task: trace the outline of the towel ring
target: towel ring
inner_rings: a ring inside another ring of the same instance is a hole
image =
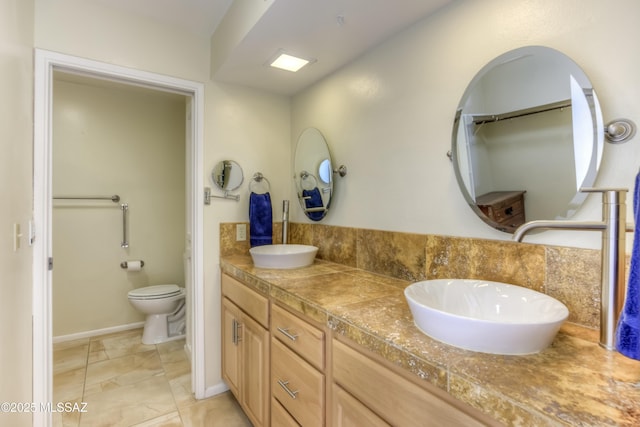
[[[318,183],[316,177],[312,174],[311,174],[306,171],[302,171],[300,174],[301,181],[300,182],[301,188],[304,190],[313,190],[313,189],[318,187]]]
[[[270,184],[266,177],[264,177],[262,173],[256,172],[253,176],[251,181],[249,187],[250,192],[258,194],[264,194],[270,192]]]

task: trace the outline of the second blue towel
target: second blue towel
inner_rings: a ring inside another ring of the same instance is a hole
[[[302,194],[305,201],[305,205],[307,209],[314,208],[320,208],[324,207],[323,202],[322,196],[318,188],[316,187],[311,190],[303,190]],[[308,211],[307,216],[311,219],[315,221],[319,221],[323,218],[325,214],[325,210],[316,210],[314,211]]]
[[[622,354],[630,358],[640,360],[640,316],[639,314],[640,306],[640,208],[638,204],[640,201],[639,190],[640,192],[640,172],[636,177],[633,205],[634,211],[635,230],[632,251],[630,261],[630,269],[628,277],[627,291],[625,301],[616,332],[616,348]]]

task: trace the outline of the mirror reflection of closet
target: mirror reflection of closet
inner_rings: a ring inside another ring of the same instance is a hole
[[[580,187],[591,187],[595,181],[603,150],[604,131],[601,112],[596,94],[587,76],[575,62],[556,50],[539,46],[529,46],[510,51],[494,59],[479,71],[466,89],[457,109],[452,136],[452,161],[461,191],[474,212],[489,225],[501,231],[511,232],[523,222],[533,220],[565,219],[571,217],[585,200],[586,194],[579,191]]]
[[[306,216],[313,221],[320,221],[327,215],[330,206],[333,193],[333,168],[328,146],[323,136],[317,128],[306,128],[298,138],[294,161],[294,178],[297,195],[301,207]]]
[[[237,162],[229,160],[224,160],[217,163],[213,169],[212,174],[212,181],[217,187],[225,192],[233,191],[239,188],[243,181],[243,170]]]

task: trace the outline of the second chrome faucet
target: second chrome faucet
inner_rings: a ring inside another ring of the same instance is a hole
[[[513,236],[513,240],[520,242],[528,232],[537,229],[560,229],[565,230],[602,231],[601,261],[601,302],[600,325],[600,345],[608,350],[615,350],[615,331],[624,302],[626,285],[625,284],[625,243],[627,231],[633,231],[633,226],[626,225],[626,194],[629,189],[615,188],[581,188],[580,191],[592,193],[597,192],[602,193],[603,202],[603,219],[599,221],[571,221],[555,220],[547,221],[539,220],[527,222],[516,229]]]

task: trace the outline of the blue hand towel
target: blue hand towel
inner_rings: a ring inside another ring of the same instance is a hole
[[[318,188],[314,187],[313,189],[309,190],[303,190],[302,194],[305,201],[305,205],[307,209],[312,208],[318,208],[323,207],[323,202],[321,194]],[[307,216],[314,221],[318,221],[322,219],[325,215],[325,211],[320,210],[318,211],[313,211],[307,212]]]
[[[640,317],[639,313],[640,309],[640,207],[638,204],[640,201],[640,172],[636,177],[633,206],[634,210],[635,231],[630,262],[630,268],[628,280],[626,297],[616,332],[616,348],[622,354],[630,358],[640,360]]]
[[[250,243],[251,247],[272,244],[272,207],[269,193],[259,194],[251,192],[250,196],[249,205],[250,237]]]

